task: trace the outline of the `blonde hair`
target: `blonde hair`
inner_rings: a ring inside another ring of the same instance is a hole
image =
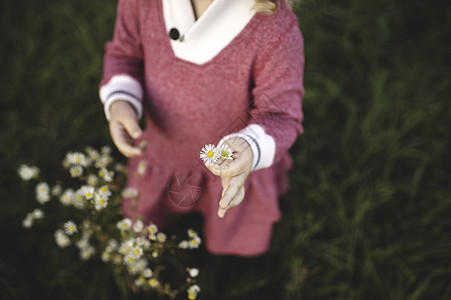
[[[253,7],[256,11],[267,15],[270,15],[276,12],[277,10],[277,4],[274,2],[270,0],[255,0],[255,3]],[[278,0],[275,1],[278,2]]]

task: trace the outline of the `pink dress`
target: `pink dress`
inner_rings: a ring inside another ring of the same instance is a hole
[[[120,0],[118,8],[118,14],[113,40],[107,44],[105,57],[103,85],[116,75],[125,74],[138,80],[144,89],[145,130],[142,139],[148,140],[148,147],[144,155],[129,160],[129,186],[137,188],[142,194],[134,210],[130,200],[124,199],[123,209],[126,215],[161,225],[168,214],[198,211],[204,216],[204,239],[207,250],[215,254],[256,255],[266,252],[269,247],[273,223],[279,220],[281,215],[278,205],[278,196],[288,189],[287,173],[292,164],[288,151],[302,130],[301,101],[304,93],[302,82],[304,59],[302,38],[296,18],[286,3],[281,0],[278,12],[269,16],[256,13],[246,26],[229,44],[210,60],[202,64],[196,64],[182,60],[174,55],[164,23],[161,1]],[[216,143],[225,136],[243,129],[250,124],[258,124],[275,140],[276,148],[273,162],[270,167],[252,172],[245,183],[246,196],[239,206],[229,210],[222,220],[216,215],[222,190],[220,180],[206,169],[199,157],[199,151],[205,144]],[[141,162],[144,167],[144,176],[137,176],[136,170]]]

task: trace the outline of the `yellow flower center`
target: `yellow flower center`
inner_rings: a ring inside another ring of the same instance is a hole
[[[208,151],[206,155],[208,156],[206,157],[212,158],[214,156],[214,152],[212,151]]]
[[[227,151],[222,151],[221,156],[227,158],[229,156]]]

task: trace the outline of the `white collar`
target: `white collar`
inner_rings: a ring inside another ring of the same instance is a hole
[[[172,49],[176,57],[197,64],[202,64],[212,59],[234,39],[244,28],[249,22],[255,14],[255,10],[253,10],[254,0],[214,0],[197,21],[196,21],[190,0],[163,0],[163,15],[167,33],[173,28],[177,29],[181,37],[177,40],[170,39]]]

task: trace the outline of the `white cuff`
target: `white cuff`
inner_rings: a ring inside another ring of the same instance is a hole
[[[141,118],[143,109],[142,103],[143,91],[141,85],[137,80],[132,77],[128,75],[114,75],[109,81],[109,82],[102,86],[99,91],[99,95],[101,100],[104,105],[105,114],[108,121],[110,120],[110,108],[113,103],[118,100],[123,100],[129,102],[134,108],[137,114],[138,118]]]
[[[248,143],[252,150],[253,154],[252,171],[261,169],[269,167],[272,165],[274,159],[276,147],[275,146],[275,141],[272,136],[266,134],[264,129],[259,125],[255,124],[251,124],[237,133],[230,134],[222,138],[220,142],[218,143],[218,147],[222,145],[226,139],[233,137],[241,137]]]

